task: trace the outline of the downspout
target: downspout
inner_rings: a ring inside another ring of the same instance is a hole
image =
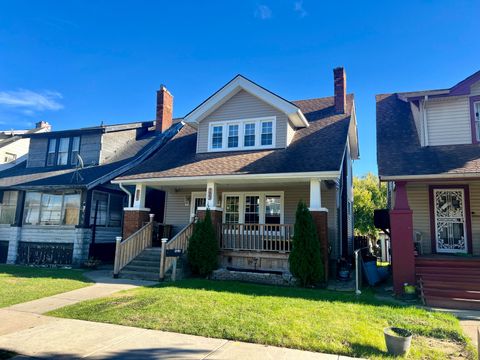
[[[124,187],[122,183],[118,183],[119,186],[121,190],[123,190],[128,196],[128,207],[131,207],[132,205],[132,194]]]
[[[429,139],[428,132],[427,122],[426,111],[426,104],[428,99],[428,95],[426,95],[421,103],[422,107],[421,109],[422,117],[422,123],[424,139],[424,146],[429,146],[428,137]]]

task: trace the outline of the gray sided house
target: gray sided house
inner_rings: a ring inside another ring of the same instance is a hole
[[[297,204],[302,200],[309,206],[316,223],[326,262],[351,255],[353,246],[352,175],[352,162],[359,156],[354,96],[346,93],[346,81],[344,68],[334,70],[335,96],[294,101],[288,101],[240,75],[237,76],[184,117],[182,128],[167,144],[150,158],[112,182],[116,184],[135,186],[135,197],[124,215],[134,224],[148,218],[148,202],[152,202],[149,189],[163,190],[166,194],[164,223],[173,227],[172,237],[167,244],[167,248],[185,248],[192,222],[210,209],[216,228],[221,251],[219,259],[222,267],[229,269],[241,269],[288,272],[288,257],[291,247]],[[172,109],[172,97],[160,100],[157,109]],[[127,257],[137,268],[134,257],[139,254],[131,253]],[[127,262],[118,262],[117,270],[128,266]],[[138,229],[133,226],[124,233],[129,234]],[[167,272],[170,261],[164,268]]]
[[[115,237],[122,234],[123,208],[126,202],[126,193],[117,185],[112,185],[110,181],[147,158],[164,144],[175,131],[175,126],[168,132],[162,133],[156,129],[154,121],[113,125],[21,135],[26,139],[30,139],[27,160],[0,173],[0,262],[40,264],[67,264],[80,265],[91,256],[113,260]]]

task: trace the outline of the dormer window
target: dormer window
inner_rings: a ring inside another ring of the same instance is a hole
[[[229,125],[228,126],[228,148],[237,148],[239,145],[239,125],[237,124],[231,124]]]
[[[57,165],[67,165],[68,161],[69,140],[69,139],[70,138],[60,138],[57,159]]]
[[[263,146],[272,145],[273,141],[273,123],[270,121],[265,121],[260,124],[262,125],[261,132],[261,145]]]
[[[80,136],[75,137],[66,137],[57,139],[53,138],[49,139],[46,161],[46,166],[55,166],[53,165],[64,166],[69,164],[76,165],[77,161],[77,156],[80,150]]]
[[[223,134],[223,126],[215,126],[213,127],[212,144],[212,148],[215,149],[221,149],[222,147],[222,143],[223,137],[222,132]]]
[[[246,125],[245,123],[244,134],[244,146],[246,147],[250,147],[255,146],[255,123],[247,123]]]
[[[266,118],[260,118],[219,122],[211,122],[209,129],[209,151],[244,150],[271,148],[275,147],[275,139],[276,117],[268,117]]]

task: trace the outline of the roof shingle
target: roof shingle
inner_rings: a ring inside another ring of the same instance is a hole
[[[297,130],[291,143],[287,148],[255,151],[240,151],[205,153],[196,153],[197,130],[186,124],[175,137],[152,157],[121,176],[118,180],[136,179],[204,176],[227,175],[307,172],[336,171],[340,169],[348,134],[350,115],[353,104],[353,95],[347,95],[347,114],[336,114],[334,108],[332,97],[295,101],[293,103],[300,108],[311,126]]]

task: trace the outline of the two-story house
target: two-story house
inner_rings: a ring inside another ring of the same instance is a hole
[[[389,182],[391,239],[394,285],[397,294],[401,294],[403,283],[419,283],[424,300],[429,305],[480,309],[480,102],[480,71],[453,86],[446,89],[377,95],[377,151],[380,180]]]
[[[0,173],[0,262],[35,264],[68,264],[81,265],[89,256],[114,259],[115,237],[121,235],[123,208],[126,202],[126,193],[117,185],[111,185],[111,180],[141,162],[162,146],[175,131],[175,126],[168,132],[163,133],[156,128],[154,121],[114,125],[109,125],[69,130],[38,133],[27,133],[20,136],[30,141],[27,160]],[[162,207],[157,207],[157,216],[162,217]]]
[[[316,222],[326,264],[328,260],[351,256],[353,231],[352,161],[359,156],[354,96],[346,93],[346,77],[343,67],[334,70],[334,96],[294,101],[289,101],[240,75],[235,77],[184,117],[182,128],[164,147],[143,163],[112,181],[123,186],[132,185],[136,187],[134,199],[125,213],[125,218],[135,227],[124,232],[129,235],[138,228],[134,225],[146,221],[149,212],[144,203],[149,200],[148,189],[157,189],[166,192],[164,224],[172,225],[175,235],[172,246],[185,247],[186,242],[174,245],[175,239],[184,238],[195,218],[204,216],[205,210],[210,209],[217,231],[221,250],[220,263],[224,268],[288,272],[288,255],[290,251],[297,205],[302,200],[307,203]],[[173,97],[166,90],[158,94],[157,121],[163,122],[166,128],[170,126]]]
[[[47,122],[41,121],[36,124],[35,128],[27,130],[16,130],[0,131],[0,171],[10,168],[26,160],[29,146],[29,139],[21,135],[39,133],[51,131],[51,126]]]

